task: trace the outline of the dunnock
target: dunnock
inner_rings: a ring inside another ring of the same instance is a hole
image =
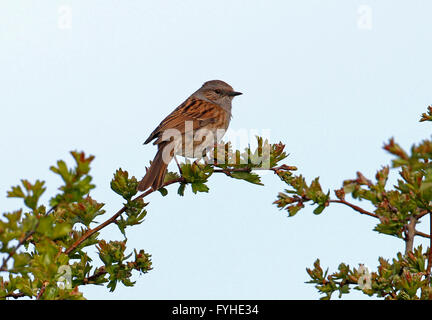
[[[147,144],[156,138],[153,144],[158,146],[158,150],[155,157],[141,182],[139,183],[138,190],[143,191],[150,187],[154,190],[158,189],[163,185],[167,167],[169,163],[175,155],[197,158],[202,156],[205,150],[209,147],[219,142],[228,127],[231,117],[232,99],[236,96],[243,93],[234,91],[230,85],[220,80],[213,80],[204,83],[201,88],[196,91],[161,122],[144,143]]]

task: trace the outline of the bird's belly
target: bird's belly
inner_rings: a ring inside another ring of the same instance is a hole
[[[182,141],[177,141],[175,148],[175,154],[185,157],[192,158],[201,158],[205,154],[212,150],[215,144],[219,142],[222,138],[226,131],[226,129],[220,128],[218,129],[199,130],[193,133],[186,133],[183,137]]]

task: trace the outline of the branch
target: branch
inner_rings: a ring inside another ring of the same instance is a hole
[[[2,299],[5,298],[11,298],[9,297],[16,299],[26,296],[24,293],[9,293],[5,296],[1,297]]]
[[[289,166],[284,164],[282,165],[277,167],[267,168],[262,168],[258,167],[254,168],[247,167],[237,168],[215,169],[213,171],[213,172],[218,173],[223,173],[229,176],[230,176],[230,173],[235,172],[250,172],[256,170],[270,170],[277,174],[278,172],[282,170],[287,171],[293,171],[298,169],[294,166]]]
[[[0,266],[0,271],[4,271],[2,272],[8,271],[7,267],[7,263],[17,251],[20,247],[22,245],[34,234],[38,226],[38,224],[37,224],[34,230],[30,231],[21,239],[17,245],[8,255],[3,261],[1,268]]]
[[[431,238],[430,235],[419,231],[416,231],[415,234],[417,236],[423,237],[429,239]]]
[[[364,214],[375,218],[379,218],[378,215],[363,209],[360,207],[348,202],[345,200],[329,200],[330,203],[338,203],[343,204],[350,207],[356,211],[362,214]]]
[[[79,246],[83,242],[90,237],[95,233],[104,228],[112,223],[114,223],[119,216],[126,211],[126,206],[124,206],[109,219],[104,222],[96,227],[92,229],[87,230],[80,238],[67,249],[63,252],[66,254],[69,254]],[[180,178],[174,179],[163,184],[161,188],[179,182],[185,182],[185,178],[181,177]],[[138,196],[134,199],[132,201],[138,200],[143,198],[157,190],[150,189]]]
[[[96,279],[107,273],[107,272],[104,267],[100,267],[102,268],[99,268],[98,272],[97,272],[93,275],[89,277],[83,279],[83,285],[90,284]]]
[[[119,216],[125,212],[126,208],[124,205],[117,213],[115,213],[112,217],[96,227],[88,230],[75,242],[67,249],[63,252],[66,254],[69,254],[79,246],[79,245],[98,231],[115,222]],[[229,176],[231,175],[231,172],[249,172],[255,169],[260,169],[258,168],[251,168],[245,167],[243,168],[214,169],[213,172],[219,173],[223,173]],[[281,170],[296,170],[295,167],[284,165],[280,165],[282,166],[270,168],[267,170],[271,170],[277,173]],[[161,188],[176,183],[180,182],[184,183],[186,182],[185,178],[181,177],[167,182],[163,184]],[[150,189],[138,196],[131,201],[134,201],[143,198],[157,190]]]
[[[429,211],[430,219],[430,234],[431,236],[428,238],[430,238],[430,242],[428,256],[428,264],[426,272],[427,272],[427,279],[429,284],[430,284],[431,276],[432,262],[432,211]]]
[[[268,170],[272,170],[276,175],[279,171],[283,170],[281,171],[296,171],[297,169],[298,168],[294,166],[290,166],[283,164],[283,165],[276,167],[271,168]]]
[[[416,214],[416,219],[418,220],[428,214],[429,212],[428,210],[425,210],[421,211],[417,216]]]
[[[405,231],[405,236],[404,241],[405,239],[406,245],[405,254],[409,254],[407,253],[412,252],[414,244],[414,238],[417,232],[415,228],[415,227],[417,223],[417,218],[415,217],[410,217],[409,222],[406,226]]]
[[[46,287],[49,283],[48,281],[44,281],[42,286],[38,294],[37,295],[36,299],[39,300],[40,300],[40,299],[44,293],[46,289]]]

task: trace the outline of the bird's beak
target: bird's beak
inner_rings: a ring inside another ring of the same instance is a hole
[[[242,93],[241,92],[231,91],[227,93],[229,94],[227,95],[234,97],[235,96],[242,95]]]

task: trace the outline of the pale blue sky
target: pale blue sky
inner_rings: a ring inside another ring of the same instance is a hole
[[[287,163],[296,166],[310,180],[319,175],[324,188],[338,189],[344,179],[353,178],[358,169],[371,179],[375,171],[392,159],[382,150],[383,142],[392,136],[405,147],[430,136],[431,125],[418,123],[419,116],[432,101],[431,53],[432,1],[347,1],[260,1],[256,0],[184,1],[38,1],[2,0],[0,4],[0,145],[2,156],[0,171],[0,206],[2,212],[15,209],[21,203],[5,198],[6,191],[22,178],[47,180],[49,195],[61,184],[48,167],[61,158],[71,163],[68,151],[78,149],[95,155],[93,174],[97,188],[91,195],[106,204],[108,218],[123,202],[110,189],[109,182],[119,166],[141,178],[145,166],[154,155],[155,147],[142,144],[154,127],[175,107],[206,80],[223,79],[245,94],[234,101],[231,129],[270,129],[272,142],[284,141],[290,154]],[[146,275],[135,276],[136,284],[133,288],[118,287],[114,294],[101,287],[82,287],[87,298],[97,299],[317,299],[318,295],[314,286],[303,283],[309,279],[305,270],[318,258],[333,270],[342,261],[356,266],[360,262],[375,269],[379,255],[390,258],[403,249],[403,242],[372,231],[376,221],[339,206],[332,207],[316,217],[309,206],[295,218],[288,218],[271,203],[285,186],[275,176],[265,175],[264,188],[219,176],[211,177],[210,194],[176,196],[176,187],[169,187],[169,197],[151,194],[146,222],[127,231],[129,248],[142,248],[153,255],[154,270]],[[362,4],[371,9],[371,30],[358,27],[358,9]],[[63,5],[72,10],[71,28],[59,28],[59,10]],[[109,227],[101,235],[110,239],[123,239],[116,227]],[[354,293],[351,298],[364,297]]]

